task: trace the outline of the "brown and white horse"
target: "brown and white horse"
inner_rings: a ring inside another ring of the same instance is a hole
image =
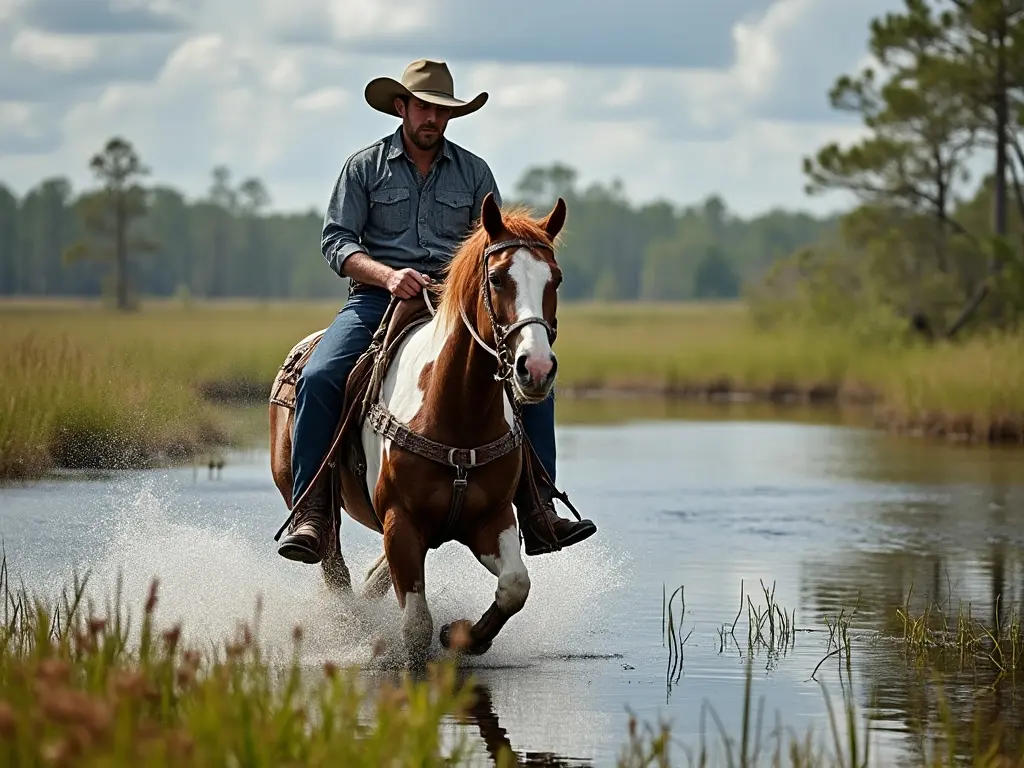
[[[443,646],[474,654],[485,652],[507,621],[523,608],[530,591],[530,578],[522,557],[513,498],[525,457],[517,415],[520,405],[542,401],[553,387],[557,364],[551,345],[555,335],[558,288],[562,278],[554,253],[554,241],[565,223],[566,205],[562,199],[538,222],[519,209],[502,212],[490,194],[484,199],[479,224],[454,255],[441,286],[435,315],[402,341],[383,379],[375,411],[361,427],[366,461],[366,481],[373,507],[383,526],[384,556],[403,616],[403,635],[410,660],[416,665],[424,660],[433,636],[433,622],[425,596],[425,555],[447,541],[460,541],[498,579],[493,604],[474,625],[465,620],[444,627],[439,635]],[[434,458],[410,441],[410,432],[434,445]],[[448,465],[437,455],[450,447],[462,458]],[[401,425],[402,439],[396,439],[395,425]]]

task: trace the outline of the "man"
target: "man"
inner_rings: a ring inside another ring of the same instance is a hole
[[[407,66],[400,82],[382,77],[369,82],[363,95],[371,108],[402,119],[398,130],[350,156],[342,167],[325,216],[321,252],[336,274],[350,278],[350,295],[310,357],[297,384],[293,452],[293,502],[295,510],[289,533],[280,540],[279,555],[310,564],[321,561],[329,523],[328,487],[321,481],[302,498],[330,446],[341,413],[344,384],[357,359],[366,351],[393,297],[412,298],[435,278],[478,219],[484,197],[491,191],[500,205],[498,189],[487,163],[443,136],[449,120],[475,112],[488,100],[486,91],[468,102],[455,98],[453,80],[445,63],[421,59]],[[536,509],[522,480],[514,498],[527,556],[557,551],[550,539],[552,529],[561,548],[582,541],[597,531],[590,520],[572,522],[555,514],[549,488]],[[541,403],[522,408],[524,429],[552,481],[555,475],[554,401],[551,397]]]

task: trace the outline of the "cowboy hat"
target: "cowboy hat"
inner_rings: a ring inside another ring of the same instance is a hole
[[[363,94],[368,104],[374,109],[389,115],[400,117],[394,106],[394,99],[399,96],[411,96],[430,103],[452,108],[451,118],[469,114],[481,108],[489,98],[487,92],[481,92],[469,102],[455,98],[453,79],[446,62],[420,59],[409,64],[404,71],[400,82],[387,77],[379,77],[369,82]]]

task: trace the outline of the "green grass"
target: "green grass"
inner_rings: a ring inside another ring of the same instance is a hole
[[[283,357],[299,338],[330,323],[338,304],[239,301],[211,303],[148,302],[139,313],[125,316],[84,302],[0,302],[0,379],[4,382],[0,406],[0,477],[33,477],[53,467],[87,464],[135,465],[161,457],[183,456],[229,437],[225,426],[208,404],[212,395],[264,400]],[[752,394],[766,399],[807,398],[874,403],[881,424],[966,439],[1024,441],[1024,335],[998,335],[932,346],[866,342],[840,331],[795,327],[758,332],[740,303],[674,305],[565,304],[561,309],[559,328],[560,390],[567,395],[587,390],[635,390],[660,395]]]
[[[4,625],[0,630],[0,764],[14,766],[43,765],[137,766],[160,765],[228,765],[251,766],[328,765],[365,766],[444,765],[440,749],[442,720],[466,709],[469,691],[457,683],[453,666],[433,667],[422,681],[407,677],[372,694],[359,684],[357,672],[328,664],[312,673],[300,665],[301,631],[296,628],[292,658],[269,659],[261,648],[256,629],[246,626],[213,650],[185,646],[180,625],[158,629],[152,619],[158,596],[154,583],[137,632],[119,602],[101,614],[83,605],[84,583],[76,583],[56,605],[44,603],[3,583]],[[456,743],[454,753],[457,762],[463,748]]]
[[[86,596],[87,581],[77,579],[53,601],[12,586],[4,559],[0,562],[0,765],[165,766],[409,766],[461,766],[470,764],[472,746],[464,734],[452,734],[451,723],[472,724],[475,680],[457,669],[457,661],[438,662],[416,672],[397,671],[380,684],[366,684],[357,669],[325,661],[316,667],[302,661],[303,628],[294,628],[292,649],[271,651],[260,640],[259,616],[218,643],[191,644],[182,625],[159,626],[155,618],[160,586],[154,580],[140,616],[133,616],[117,595],[100,609]],[[828,728],[800,735],[782,723],[782,713],[777,713],[777,726],[765,733],[762,709],[752,693],[754,649],[764,642],[765,616],[777,613],[782,631],[790,631],[787,616],[764,585],[765,612],[748,600],[749,631],[740,733],[726,733],[715,710],[702,707],[700,745],[679,743],[666,723],[646,724],[631,715],[625,719],[617,763],[620,768],[690,765],[843,767],[875,764],[872,740],[848,687],[844,686],[841,707],[824,694]],[[1024,765],[1020,759],[1009,759],[989,722],[982,730],[964,731],[963,712],[953,710],[939,690],[936,719],[914,725],[906,740],[935,768],[969,763],[984,768]],[[501,768],[515,766],[515,756],[504,745],[496,763]],[[908,636],[903,641],[911,651],[920,641]],[[666,624],[674,624],[670,604]]]

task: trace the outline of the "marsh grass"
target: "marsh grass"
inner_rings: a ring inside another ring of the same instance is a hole
[[[329,324],[339,307],[332,303],[150,301],[128,316],[82,302],[0,302],[0,378],[5,383],[0,405],[0,477],[35,477],[53,467],[128,466],[189,455],[232,438],[210,402],[265,402],[272,380],[289,349],[302,337]],[[566,396],[615,391],[666,397],[751,398],[770,401],[874,404],[877,422],[886,427],[967,441],[1024,442],[1024,336],[988,335],[960,344],[920,345],[899,340],[869,341],[836,330],[797,327],[757,330],[742,303],[670,305],[566,304],[559,310],[559,390]]]
[[[773,580],[770,590],[763,580],[760,581],[761,592],[765,599],[764,605],[754,603],[749,595],[745,594],[745,580],[741,579],[739,607],[736,615],[731,624],[721,624],[717,630],[719,642],[719,654],[723,654],[730,641],[738,650],[739,644],[735,631],[745,606],[747,611],[747,629],[746,648],[749,656],[761,651],[766,651],[769,669],[777,665],[780,658],[793,648],[797,631],[795,609],[790,610],[783,607],[775,598],[776,585]]]
[[[404,673],[371,689],[361,683],[359,671],[326,662],[315,668],[302,661],[302,630],[295,627],[290,652],[271,654],[261,645],[258,615],[220,643],[190,646],[181,625],[158,626],[155,617],[160,585],[153,581],[138,624],[122,603],[119,589],[100,611],[86,595],[87,578],[73,580],[54,601],[46,601],[12,583],[5,556],[0,559],[0,765],[208,766],[459,766],[471,764],[471,744],[447,726],[471,720],[474,680],[460,677],[454,663],[437,663],[417,673]],[[835,705],[822,684],[828,722],[826,731],[800,733],[784,725],[779,711],[773,728],[767,727],[763,699],[754,701],[752,653],[746,654],[742,722],[738,733],[728,733],[714,709],[706,704],[701,707],[699,744],[684,744],[674,737],[669,722],[643,723],[629,712],[617,763],[620,768],[667,768],[674,765],[783,766],[823,768],[873,765],[871,735],[857,707],[852,686],[843,688],[841,704]],[[984,768],[1024,765],[1000,754],[999,744],[976,733],[967,753],[950,705],[939,695],[939,722],[923,724],[916,735],[914,764],[939,768],[967,763]],[[665,598],[665,631],[679,632],[685,612],[682,588]],[[793,621],[768,590],[761,586],[781,628]],[[505,746],[497,757],[497,768],[516,766],[518,758]],[[752,610],[748,601],[748,619],[767,622],[767,608]]]
[[[961,610],[954,629],[932,609],[906,620],[907,633],[896,641],[925,677],[919,682],[921,702],[909,703],[905,720],[898,715],[904,734],[899,748],[877,749],[873,741],[880,732],[871,730],[872,712],[892,717],[871,695],[865,712],[857,706],[854,681],[857,664],[851,662],[855,652],[853,623],[861,602],[824,617],[824,627],[797,628],[795,611],[787,611],[776,598],[774,581],[770,589],[762,580],[759,591],[765,603],[755,604],[741,582],[740,608],[733,620],[719,626],[720,654],[729,638],[736,641],[736,630],[746,609],[746,648],[735,642],[744,662],[745,678],[740,733],[728,733],[716,711],[706,703],[701,705],[698,745],[680,743],[673,738],[669,723],[641,726],[632,715],[629,722],[629,747],[622,753],[636,755],[654,748],[657,758],[638,759],[637,765],[799,766],[809,768],[884,765],[917,765],[937,768],[970,765],[980,768],[1024,767],[1024,746],[1017,750],[1011,745],[1020,741],[1010,722],[995,718],[979,693],[996,685],[973,685],[954,680],[951,696],[944,689],[947,679],[942,658],[930,654],[936,649],[954,649],[964,660],[973,653],[975,660],[1011,669],[1004,658],[1021,659],[1009,644],[998,654],[983,645],[999,639],[1019,641],[1020,619],[1014,611],[996,632],[970,620],[969,610]],[[817,681],[822,692],[828,728],[799,732],[783,723],[781,712],[776,712],[774,728],[766,720],[763,698],[754,700],[753,665],[763,651],[769,659],[766,673],[798,632],[824,638],[823,655],[808,679]],[[668,689],[680,682],[681,644],[670,639],[681,634],[682,620],[674,625],[673,598],[679,596],[680,614],[685,611],[682,585],[669,596],[663,588],[663,640],[673,672]],[[839,655],[840,702],[834,701],[824,682],[815,677],[824,663]],[[895,611],[893,618],[909,617],[909,596],[906,606]],[[685,762],[667,759],[671,748],[685,755]],[[925,702],[922,712],[910,708]]]
[[[928,602],[916,613],[910,607],[913,590],[912,585],[903,606],[895,611],[902,628],[902,642],[907,658],[922,669],[951,668],[957,671],[972,670],[983,664],[998,671],[993,685],[1007,675],[1013,675],[1024,667],[1024,618],[1019,605],[1001,606],[998,597],[987,622],[975,614],[972,603],[959,601],[955,609],[944,610],[938,602]]]
[[[3,395],[0,399],[0,477],[33,477],[55,466],[69,468],[89,467],[108,468],[138,467],[159,459],[175,460],[189,455],[201,446],[224,441],[226,435],[210,408],[168,376],[151,374],[134,358],[115,346],[84,346],[66,336],[51,337],[30,332],[22,336],[0,336],[0,379],[3,383]]]
[[[302,630],[295,628],[292,657],[275,661],[264,656],[258,640],[258,625],[244,625],[218,648],[185,648],[180,625],[159,629],[153,619],[158,596],[154,581],[137,629],[118,602],[100,614],[84,600],[85,579],[77,581],[51,606],[10,585],[5,564],[0,571],[0,591],[4,598],[3,625],[0,629],[0,764],[14,766],[41,765],[230,765],[253,766],[306,765],[386,766],[459,764],[467,754],[464,739],[442,744],[444,720],[464,712],[469,703],[470,690],[458,683],[453,665],[433,665],[417,678],[409,675],[370,694],[359,683],[357,672],[328,663],[313,675],[300,664]]]

